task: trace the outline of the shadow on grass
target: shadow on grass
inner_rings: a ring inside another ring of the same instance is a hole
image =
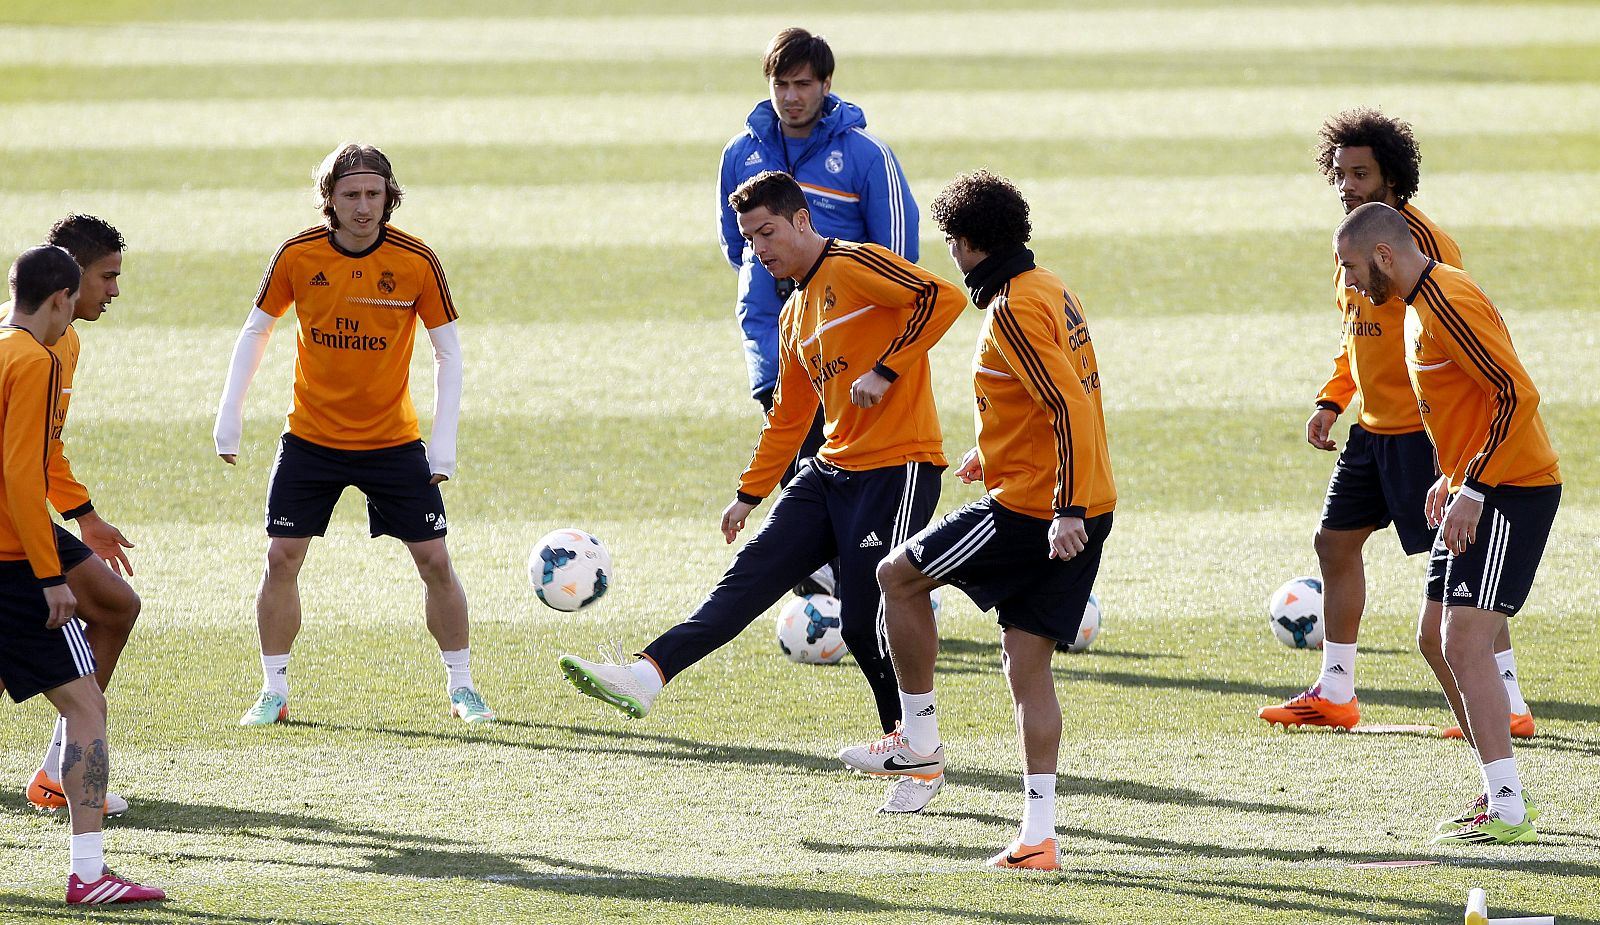
[[[182,907],[183,898],[179,896],[162,903],[110,906],[105,911],[115,910],[115,921],[142,925],[280,925],[342,925],[338,920],[302,918],[275,913],[267,917],[262,917],[206,912]],[[68,907],[57,897],[46,899],[21,893],[0,892],[0,913],[22,913],[30,921],[85,921],[86,913],[79,907]],[[0,921],[12,922],[8,917]]]
[[[584,750],[638,758],[763,766],[794,770],[804,769],[840,773],[843,769],[836,758],[791,750],[741,744],[718,745],[672,736],[634,732],[624,729],[548,724],[529,724],[533,728],[562,732],[602,740],[603,744],[582,744]],[[1254,813],[1307,814],[1309,809],[1261,802],[1218,799],[1187,788],[1164,787],[1135,781],[1059,774],[1057,783],[1062,793],[1082,793],[1159,803]],[[1002,793],[1015,792],[1019,784],[1016,775],[982,771],[949,771],[952,782]],[[660,747],[619,747],[616,742],[641,743]]]

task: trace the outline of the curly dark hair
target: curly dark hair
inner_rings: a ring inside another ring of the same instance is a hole
[[[1333,159],[1336,149],[1348,147],[1370,147],[1386,182],[1392,183],[1395,197],[1402,205],[1416,194],[1419,185],[1421,155],[1409,123],[1390,118],[1373,109],[1354,109],[1339,113],[1324,123],[1319,132],[1316,154],[1317,165],[1330,184],[1335,183]]]
[[[47,234],[46,243],[60,247],[68,251],[82,268],[87,268],[99,260],[114,253],[120,253],[126,249],[124,238],[116,228],[102,219],[87,214],[73,213],[55,223]]]
[[[973,250],[988,254],[1004,253],[1023,246],[1031,236],[1028,203],[1014,184],[1004,178],[982,169],[955,177],[939,194],[929,207],[932,217],[945,236],[964,239]]]

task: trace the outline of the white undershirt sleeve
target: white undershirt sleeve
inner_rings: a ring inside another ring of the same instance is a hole
[[[244,403],[247,390],[261,362],[277,319],[258,308],[253,308],[235,344],[228,375],[220,401],[213,433],[217,455],[235,455],[239,453],[242,436]]]
[[[457,324],[450,322],[428,330],[434,350],[436,365],[436,385],[432,436],[427,446],[427,455],[432,473],[451,478],[455,475],[457,456],[457,433],[464,375],[463,357]]]

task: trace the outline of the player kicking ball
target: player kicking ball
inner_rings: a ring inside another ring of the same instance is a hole
[[[15,703],[42,693],[60,715],[65,731],[55,778],[64,797],[70,820],[70,868],[64,900],[71,906],[163,900],[166,893],[116,876],[104,864],[102,830],[110,769],[106,700],[95,678],[95,656],[75,615],[77,601],[63,569],[46,497],[52,435],[61,401],[61,362],[47,347],[58,343],[74,316],[82,272],[72,256],[58,246],[46,245],[25,251],[10,268],[9,281],[13,309],[0,331],[0,481],[0,609],[0,678]]]
[[[292,405],[269,482],[266,518],[268,549],[256,606],[264,687],[238,725],[264,726],[288,720],[288,661],[303,619],[297,579],[313,538],[324,535],[342,491],[352,485],[365,494],[371,536],[391,535],[406,545],[425,588],[425,620],[444,661],[449,714],[474,724],[497,719],[473,684],[470,667],[468,604],[446,544],[447,523],[440,484],[454,476],[463,363],[456,311],[439,259],[423,241],[388,224],[403,195],[388,158],[376,147],[347,143],[329,154],[315,173],[325,222],[285,240],[273,258],[234,350],[214,430],[216,453],[231,466],[240,451],[245,393],[261,362],[274,325],[293,305],[299,329]],[[410,364],[419,319],[425,327],[436,359],[436,385],[432,440],[424,444],[409,387]]]
[[[984,611],[994,610],[1001,628],[1002,662],[1015,705],[1024,767],[1024,807],[1020,836],[986,863],[995,868],[1059,870],[1053,807],[1062,721],[1050,663],[1057,645],[1074,640],[1098,571],[1116,499],[1106,439],[1098,367],[1082,305],[1054,273],[1036,266],[1026,245],[1031,233],[1028,204],[1011,182],[982,171],[957,177],[930,207],[978,308],[986,311],[974,363],[978,446],[966,455],[957,474],[966,483],[981,479],[988,492],[894,549],[879,567],[890,649],[899,684],[903,727],[874,743],[844,749],[838,755],[847,766],[873,775],[944,768],[934,695],[934,667],[939,644],[928,592],[947,583],[961,589]]]
[[[958,288],[880,246],[825,239],[815,230],[803,191],[790,175],[769,170],[744,182],[729,196],[742,232],[756,256],[775,278],[791,278],[798,284],[780,320],[779,384],[753,457],[720,521],[723,537],[731,544],[761,500],[776,487],[806,436],[820,402],[825,417],[824,446],[784,487],[761,530],[739,550],[721,581],[689,619],[673,627],[644,648],[640,661],[613,666],[564,655],[559,665],[578,689],[635,717],[645,716],[667,682],[729,641],[805,576],[837,556],[842,636],[871,687],[882,731],[893,731],[902,714],[894,673],[878,624],[880,595],[876,571],[883,554],[926,525],[938,501],[940,473],[946,464],[926,353],[958,317],[966,301]],[[935,766],[907,768],[885,806],[925,805],[942,782]]]
[[[1407,364],[1427,432],[1436,447],[1442,473],[1426,495],[1428,522],[1437,526],[1418,629],[1418,645],[1440,683],[1481,770],[1484,791],[1462,814],[1443,820],[1435,844],[1504,844],[1535,841],[1534,818],[1516,767],[1507,715],[1508,697],[1495,661],[1495,641],[1526,601],[1562,494],[1558,460],[1537,410],[1540,395],[1520,362],[1501,314],[1467,273],[1432,259],[1418,249],[1403,215],[1386,205],[1372,202],[1353,210],[1338,228],[1334,244],[1347,283],[1380,304],[1396,293],[1409,305],[1405,322]]]

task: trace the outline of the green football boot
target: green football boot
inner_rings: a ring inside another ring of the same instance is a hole
[[[460,718],[470,724],[495,722],[497,718],[496,714],[486,703],[479,693],[474,688],[463,686],[452,691],[450,695],[451,705],[450,712],[452,716]]]
[[[1531,843],[1537,841],[1537,834],[1530,819],[1525,819],[1521,824],[1511,825],[1501,821],[1497,814],[1479,815],[1471,822],[1451,832],[1437,835],[1432,840],[1432,844],[1438,845],[1457,844],[1502,844]]]
[[[287,697],[264,689],[259,694],[255,703],[243,714],[238,722],[239,726],[263,726],[287,721],[288,717]]]
[[[1488,813],[1487,795],[1481,794],[1468,805],[1460,814],[1442,819],[1437,824],[1436,831],[1440,833],[1449,833],[1473,822],[1477,817]],[[1527,822],[1533,822],[1539,817],[1540,811],[1528,791],[1523,790],[1522,797],[1525,805]]]

